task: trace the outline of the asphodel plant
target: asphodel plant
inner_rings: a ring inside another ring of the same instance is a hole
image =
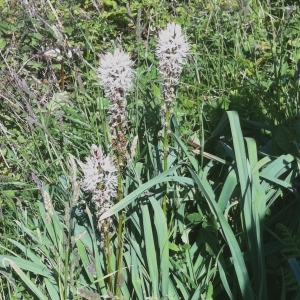
[[[183,66],[186,62],[186,58],[189,51],[189,45],[187,39],[183,34],[180,25],[173,23],[168,23],[165,29],[160,31],[156,50],[156,55],[159,61],[159,73],[160,71],[163,90],[163,105],[161,109],[161,113],[163,128],[163,144],[164,150],[163,160],[164,172],[168,169],[169,139],[170,131],[170,122],[173,112],[172,108],[176,97],[175,94],[175,88],[179,82],[179,77]],[[167,184],[165,181],[165,192],[162,205],[165,216],[167,212]]]

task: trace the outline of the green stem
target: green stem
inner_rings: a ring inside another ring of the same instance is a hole
[[[107,264],[108,274],[112,274],[111,257],[111,251],[110,242],[109,233],[107,233],[105,239],[106,248],[107,254]],[[108,281],[109,279],[109,288],[111,292],[113,288],[112,277],[112,276],[109,276]]]
[[[71,221],[70,210],[69,206],[67,203],[66,212],[66,220],[68,220],[68,230],[67,234],[68,234],[66,242],[65,258],[64,279],[64,286],[65,298],[63,299],[68,299],[68,285],[69,267],[69,257],[71,240],[72,220]],[[70,279],[71,281],[71,278]]]
[[[123,219],[122,212],[119,212],[118,233],[118,239],[117,260],[117,275],[115,283],[115,293],[117,297],[120,296],[120,287],[119,283],[120,281],[122,264],[123,248],[122,233],[123,235]],[[122,158],[119,154],[118,159],[118,202],[122,200],[123,196],[122,181],[122,168],[121,166],[122,162]]]
[[[164,135],[164,171],[167,171],[168,167],[168,152],[169,152],[168,148],[169,144],[168,133],[170,129],[170,107],[167,106],[166,109]],[[167,182],[164,182],[164,193],[162,205],[163,211],[166,217],[167,211]]]

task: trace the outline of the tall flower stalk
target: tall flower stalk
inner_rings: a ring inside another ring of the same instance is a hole
[[[92,194],[92,200],[95,205],[97,218],[99,219],[101,215],[109,209],[112,205],[112,201],[117,195],[116,189],[117,185],[117,169],[112,159],[108,156],[104,155],[102,148],[92,144],[90,151],[90,156],[86,158],[86,163],[79,162],[80,165],[84,173],[84,177],[81,185],[83,190]],[[112,219],[106,219],[105,222],[98,220],[98,228],[101,233],[106,233],[108,229],[112,227]]]
[[[126,130],[127,126],[126,110],[126,96],[132,84],[133,73],[132,66],[133,62],[131,60],[129,55],[120,49],[115,49],[114,53],[108,53],[102,56],[99,68],[99,78],[100,84],[104,90],[106,96],[110,102],[108,111],[109,115],[109,126],[111,138],[111,144],[113,152],[117,156],[118,178],[118,192],[117,197],[119,202],[123,197],[122,174],[123,167],[125,166],[128,157],[127,150]],[[117,277],[115,283],[115,290],[117,297],[120,293],[120,288],[119,283],[121,279],[122,258],[123,250],[123,243],[122,239],[123,227],[123,219],[121,211],[119,214],[118,231],[118,243],[117,266]]]
[[[117,187],[117,169],[113,161],[109,156],[105,156],[100,146],[92,145],[90,151],[90,156],[86,158],[86,163],[78,162],[84,173],[84,177],[82,183],[82,188],[83,190],[92,194],[92,200],[94,203],[96,210],[96,215],[98,218],[98,223],[97,227],[100,232],[102,246],[106,245],[107,264],[109,274],[112,272],[111,259],[110,237],[113,225],[111,217],[100,221],[100,216],[112,206],[112,201],[117,195],[116,189]],[[113,287],[111,277],[109,277],[109,284],[111,291]]]
[[[166,171],[168,167],[167,159],[169,152],[170,119],[171,119],[173,112],[172,108],[174,104],[175,96],[175,88],[179,82],[179,77],[183,66],[186,62],[186,58],[189,50],[189,45],[186,38],[183,34],[180,25],[173,23],[168,23],[165,29],[160,31],[156,51],[156,55],[159,61],[159,69],[162,79],[164,104],[161,110],[161,113],[163,121],[163,131],[164,139],[163,137],[164,149],[164,171]],[[167,183],[165,183],[165,193],[162,204],[164,213],[166,216],[167,188]]]

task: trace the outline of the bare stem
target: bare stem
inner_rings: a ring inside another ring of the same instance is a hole
[[[107,233],[105,239],[106,248],[107,254],[106,252],[107,260],[107,269],[109,274],[113,273],[112,272],[111,259],[111,249],[110,242],[109,233]],[[111,292],[113,288],[112,278],[113,277],[109,276],[109,288]]]
[[[169,152],[168,148],[169,144],[169,139],[168,135],[170,128],[170,108],[167,104],[166,107],[165,121],[164,136],[164,171],[167,171],[168,167],[168,156]],[[167,211],[167,182],[164,182],[164,193],[162,205],[163,211],[166,217]]]
[[[122,261],[123,253],[123,242],[122,238],[123,230],[123,219],[122,212],[119,212],[118,233],[118,239],[117,260],[117,275],[115,283],[115,293],[117,297],[120,296],[120,286],[119,284],[121,276]],[[122,169],[121,165],[122,163],[122,158],[119,154],[118,159],[118,202],[122,200],[123,196],[122,181]]]

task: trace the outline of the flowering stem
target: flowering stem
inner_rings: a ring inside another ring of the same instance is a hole
[[[117,195],[118,203],[122,200],[123,196],[122,177],[122,173],[123,167],[126,161],[126,155],[127,151],[126,147],[127,143],[126,138],[126,130],[127,126],[125,113],[126,105],[125,97],[129,88],[131,87],[132,83],[133,71],[131,67],[133,63],[128,54],[118,48],[112,53],[107,53],[101,57],[101,63],[99,69],[99,75],[100,85],[104,88],[105,96],[110,100],[109,111],[110,118],[109,122],[111,137],[111,142],[112,150],[117,157],[118,174]],[[118,219],[118,238],[117,261],[117,274],[115,282],[115,293],[118,299],[119,298],[120,292],[120,284],[123,253],[123,219],[122,212],[119,212]]]
[[[120,296],[120,285],[121,269],[122,265],[123,247],[122,235],[123,233],[123,219],[122,212],[119,212],[118,233],[118,239],[117,260],[117,275],[115,283],[115,290],[116,296]],[[123,196],[122,181],[122,168],[121,166],[122,162],[122,158],[120,154],[118,157],[118,202],[122,200]]]
[[[114,271],[112,271],[111,260],[111,249],[110,242],[109,233],[107,233],[105,239],[106,248],[107,254],[106,252],[107,260],[107,266],[108,274],[110,274]],[[112,281],[112,277],[110,276],[109,276],[109,288],[111,292],[113,287]]]
[[[65,295],[65,299],[68,299],[68,295],[69,289],[67,288],[68,282],[68,277],[70,276],[69,271],[69,266],[70,260],[69,262],[70,249],[71,239],[72,225],[72,221],[70,217],[70,209],[68,201],[66,204],[65,211],[65,215],[66,223],[68,226],[67,236],[66,241],[65,247],[66,247],[65,251],[65,255],[64,282],[65,290],[64,288]]]
[[[111,207],[111,200],[117,197],[116,187],[118,183],[117,174],[118,170],[113,161],[109,156],[104,155],[101,146],[92,145],[90,151],[90,156],[86,158],[86,163],[78,162],[84,173],[84,178],[82,184],[82,190],[92,193],[92,200],[95,204],[96,214],[98,218],[98,228],[100,232],[101,240],[101,247],[106,246],[107,271],[111,273],[113,272],[111,258],[111,250],[110,231],[112,224],[112,219],[110,218],[103,220],[99,218],[105,211]],[[109,277],[108,284],[110,289],[113,290],[113,279]]]
[[[188,42],[182,32],[180,25],[173,23],[168,23],[165,29],[160,31],[158,38],[158,41],[156,49],[156,55],[159,60],[159,71],[162,77],[163,93],[165,105],[161,111],[164,119],[164,171],[167,171],[168,163],[169,145],[170,119],[173,104],[175,97],[174,89],[179,84],[179,76],[185,63],[185,59],[188,53],[189,47]],[[163,211],[166,217],[167,209],[167,181],[164,184],[164,193],[162,205]]]
[[[164,171],[167,171],[168,167],[168,155],[169,149],[168,151],[169,141],[168,133],[170,129],[170,108],[168,105],[166,108],[165,120],[164,137]],[[162,205],[163,210],[165,217],[167,213],[167,183],[165,180],[164,185],[164,193]]]

